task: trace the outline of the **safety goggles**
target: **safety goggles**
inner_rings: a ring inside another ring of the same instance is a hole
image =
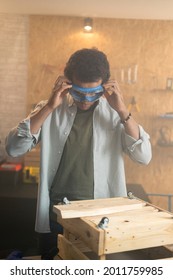
[[[71,86],[73,87],[69,89],[70,94],[71,94],[74,99],[75,100],[79,102],[94,102],[96,101],[102,96],[104,92],[104,88],[100,85],[96,87],[89,88],[85,88],[74,85]]]

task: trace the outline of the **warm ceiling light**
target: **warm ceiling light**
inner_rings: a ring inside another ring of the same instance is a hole
[[[91,32],[93,27],[93,22],[91,18],[85,18],[84,21],[84,31],[89,32]]]

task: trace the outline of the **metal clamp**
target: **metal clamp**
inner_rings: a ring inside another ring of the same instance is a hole
[[[131,199],[135,199],[136,198],[130,190],[127,194],[128,198]]]
[[[99,228],[103,229],[107,228],[109,222],[109,218],[107,217],[103,217],[100,221],[98,225],[97,224],[97,228]]]
[[[64,197],[62,200],[62,204],[66,205],[71,203],[70,202],[67,198],[68,197]]]

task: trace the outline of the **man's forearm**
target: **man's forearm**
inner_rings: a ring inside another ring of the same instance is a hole
[[[137,140],[140,138],[139,129],[139,127],[137,123],[133,118],[131,114],[131,113],[126,112],[122,113],[124,112],[120,113],[119,114],[121,121],[121,122],[124,126],[126,133],[132,137]]]
[[[31,134],[37,134],[42,125],[48,116],[52,111],[52,109],[47,105],[49,104],[47,104],[43,106],[40,110],[30,117],[30,128]]]

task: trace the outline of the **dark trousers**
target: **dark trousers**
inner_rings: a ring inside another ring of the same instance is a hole
[[[63,232],[63,228],[61,225],[54,221],[50,221],[50,228],[51,232],[49,233],[40,233],[39,236],[39,250],[41,255],[41,259],[44,260],[53,260],[54,258],[58,253],[58,242],[57,238],[58,234],[62,234]]]

